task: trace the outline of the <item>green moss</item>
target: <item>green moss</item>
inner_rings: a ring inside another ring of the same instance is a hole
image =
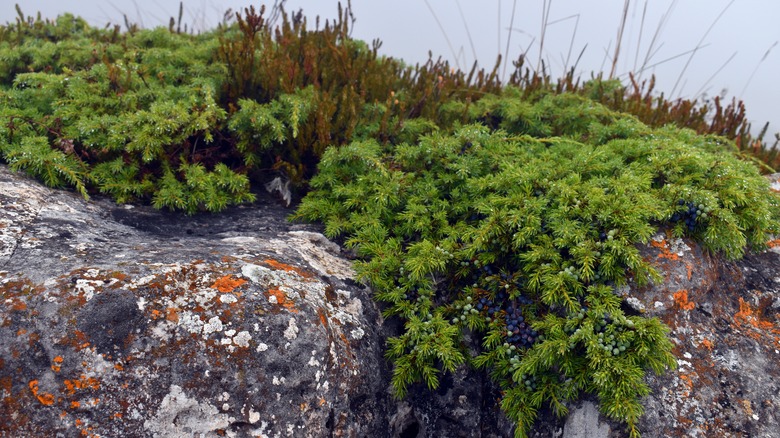
[[[697,239],[708,249],[737,258],[748,248],[762,248],[772,232],[777,232],[778,204],[766,181],[753,166],[734,157],[733,146],[724,140],[673,128],[651,129],[632,118],[575,95],[549,95],[530,105],[509,91],[504,97],[487,96],[470,109],[470,116],[497,129],[478,124],[465,125],[452,133],[438,132],[398,146],[381,145],[370,139],[327,151],[295,218],[324,222],[328,236],[343,238],[362,258],[355,264],[360,278],[373,286],[388,315],[402,318],[404,333],[390,340],[387,354],[395,363],[393,385],[399,397],[416,381],[435,389],[441,373],[466,363],[488,369],[505,391],[500,405],[518,425],[516,436],[523,436],[544,404],[565,415],[564,402],[589,392],[598,396],[603,414],[626,423],[633,436],[642,408],[638,399],[649,392],[643,376],[649,371],[660,373],[675,364],[666,328],[659,320],[625,314],[614,288],[632,278],[640,284],[660,277],[640,255],[636,245],[644,243],[663,226]],[[468,329],[482,335],[482,352],[470,359],[462,339]],[[710,212],[696,217],[691,227],[678,221],[690,202]]]

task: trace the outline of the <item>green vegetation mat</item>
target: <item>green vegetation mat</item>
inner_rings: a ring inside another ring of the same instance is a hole
[[[502,98],[486,97],[469,110],[474,119],[489,119],[499,130],[478,123],[459,127],[452,133],[436,133],[396,146],[384,146],[371,139],[327,150],[296,217],[324,222],[328,236],[342,236],[362,259],[356,263],[359,276],[374,287],[378,299],[387,304],[385,314],[404,320],[404,333],[390,340],[387,356],[395,362],[393,384],[400,397],[418,380],[436,389],[441,371],[450,371],[465,363],[488,369],[504,390],[502,408],[518,425],[518,437],[533,424],[538,409],[548,403],[560,416],[568,412],[563,404],[585,392],[597,395],[604,415],[627,423],[632,435],[638,434],[634,424],[643,411],[638,398],[649,393],[643,377],[649,369],[657,373],[675,365],[665,327],[658,319],[627,314],[614,290],[631,278],[639,284],[659,276],[640,256],[635,244],[645,242],[663,226],[676,236],[693,236],[709,249],[733,257],[741,256],[746,246],[761,248],[769,239],[768,230],[777,230],[777,199],[755,167],[736,158],[725,140],[674,128],[651,129],[627,115],[612,112],[576,95],[550,95],[532,104],[523,101],[509,88]],[[470,332],[482,337],[482,351],[470,358],[463,338]]]
[[[457,72],[441,61],[414,67],[377,55],[378,41],[371,46],[349,38],[344,17],[316,31],[307,30],[303,17],[285,17],[277,29],[264,22],[262,11],[247,10],[235,23],[195,37],[171,29],[95,29],[67,14],[50,23],[21,16],[14,25],[0,26],[0,159],[54,187],[71,187],[86,196],[99,191],[120,202],[140,201],[190,214],[254,200],[249,185],[277,172],[308,193],[292,218],[325,223],[326,233],[356,250],[358,276],[373,288],[387,316],[402,320],[403,332],[389,341],[387,357],[394,362],[393,387],[400,398],[418,381],[436,389],[441,374],[466,365],[485,368],[503,388],[502,408],[517,425],[516,436],[525,436],[543,405],[565,415],[565,403],[587,393],[597,395],[603,414],[626,423],[632,436],[643,410],[638,398],[648,393],[644,375],[676,366],[666,329],[659,320],[629,313],[614,290],[630,279],[640,284],[660,277],[640,256],[636,246],[660,230],[697,239],[706,249],[737,259],[747,250],[760,249],[778,229],[779,201],[755,165],[731,140],[669,125],[654,128],[598,102],[627,110],[620,83],[595,81],[574,87],[514,74],[511,86],[499,84],[494,71]],[[474,335],[481,339],[481,349],[473,356],[465,344]],[[651,107],[643,104],[641,116],[653,117]]]

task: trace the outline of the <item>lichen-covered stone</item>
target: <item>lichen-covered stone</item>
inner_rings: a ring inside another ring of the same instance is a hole
[[[412,401],[406,420],[394,428],[388,426],[406,404],[393,399],[389,390],[391,369],[384,358],[384,325],[369,290],[355,282],[350,262],[313,226],[287,223],[289,211],[268,198],[249,206],[232,208],[222,214],[187,217],[140,206],[122,206],[97,198],[87,203],[72,193],[48,189],[0,165],[0,437],[87,436],[176,437],[190,436],[341,437],[375,437],[407,435],[416,427],[436,436],[446,436],[445,430],[457,430],[470,435],[472,430],[456,423],[427,425],[428,412],[450,412],[446,395],[435,411]],[[488,391],[477,384],[457,404],[471,424]],[[491,417],[483,416],[479,427],[487,431],[496,430]]]
[[[640,248],[643,255],[663,276],[663,281],[646,287],[629,286],[620,290],[635,311],[651,317],[658,317],[671,328],[670,336],[674,344],[679,367],[660,376],[650,375],[648,380],[652,393],[642,400],[646,414],[639,420],[639,428],[644,437],[780,437],[780,321],[778,317],[780,293],[780,257],[776,249],[759,254],[752,254],[737,262],[729,262],[716,255],[706,253],[693,240],[672,238],[660,232],[648,245]],[[623,437],[626,431],[619,425],[611,424],[610,437]],[[572,412],[579,415],[580,406]],[[563,436],[580,436],[575,433]]]
[[[196,436],[351,436],[368,435],[384,420],[377,412],[388,412],[386,384],[377,370],[387,369],[382,358],[379,315],[366,290],[349,279],[353,276],[349,262],[338,256],[338,248],[312,229],[288,224],[284,219],[287,211],[270,203],[236,209],[225,215],[188,218],[138,207],[120,207],[99,200],[88,204],[69,193],[47,190],[2,168],[0,175],[0,284],[4,308],[0,314],[0,436]]]
[[[0,437],[77,436],[179,437],[183,436],[508,437],[514,431],[495,403],[500,394],[485,373],[465,369],[443,375],[440,388],[432,393],[422,385],[412,387],[406,400],[393,400],[389,390],[391,371],[383,357],[385,337],[399,331],[395,321],[383,322],[368,290],[354,282],[350,262],[312,226],[287,223],[288,211],[269,199],[214,215],[179,216],[143,207],[119,206],[99,198],[87,203],[72,193],[49,189],[0,167]],[[671,327],[680,368],[649,380],[653,393],[642,401],[646,412],[639,425],[644,437],[779,436],[780,350],[780,256],[771,251],[731,263],[704,252],[692,241],[660,234],[640,250],[665,278],[658,284],[640,288],[632,284],[618,290],[633,311],[660,318]],[[581,436],[589,430],[615,437],[625,436],[624,427],[595,414],[593,400],[572,404],[570,419],[560,420],[543,411],[531,437]]]

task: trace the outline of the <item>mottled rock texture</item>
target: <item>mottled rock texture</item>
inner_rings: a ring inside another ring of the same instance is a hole
[[[393,400],[388,387],[391,371],[383,356],[384,339],[398,330],[392,321],[384,324],[368,290],[353,281],[349,260],[313,226],[287,223],[288,210],[269,198],[216,215],[181,216],[142,207],[118,206],[101,198],[87,202],[72,193],[48,189],[0,166],[0,437],[86,436],[181,437],[185,436],[440,437],[510,437],[513,430],[494,403],[501,396],[483,373],[466,370],[443,376],[441,388],[433,394],[421,386],[412,388],[406,400]],[[675,240],[661,234],[641,250],[666,278],[662,283],[644,288],[628,287],[621,290],[635,311],[662,318],[671,328],[680,368],[649,380],[654,393],[645,400],[646,414],[640,424],[644,437],[691,436],[780,436],[780,366],[780,326],[778,320],[780,276],[778,255],[771,251],[731,263],[705,253],[691,241]],[[624,436],[624,428],[599,416],[591,399],[571,405],[569,419],[555,419],[543,412],[532,437]]]
[[[350,261],[340,255],[340,247],[321,236],[315,226],[287,223],[288,210],[270,198],[219,214],[187,216],[157,211],[144,206],[120,206],[99,198],[87,202],[72,193],[50,189],[0,166],[0,437],[98,436],[105,437],[276,436],[310,437],[457,436],[507,436],[512,428],[496,407],[482,407],[497,396],[486,377],[465,370],[447,378],[455,382],[432,396],[421,388],[404,403],[393,399],[389,390],[391,370],[383,355],[387,329],[368,290],[354,281]]]
[[[715,255],[703,253],[700,247],[688,240],[672,239],[659,233],[643,250],[645,258],[651,261],[666,279],[660,284],[628,291],[647,315],[660,317],[670,328],[679,366],[677,370],[649,379],[653,394],[644,400],[645,415],[639,424],[646,436],[671,437],[780,437],[780,288],[780,256],[775,248],[761,254],[749,255],[737,262],[730,263]]]

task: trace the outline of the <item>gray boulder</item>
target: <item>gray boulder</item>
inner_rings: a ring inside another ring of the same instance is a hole
[[[284,218],[286,211],[270,202],[247,208],[238,208],[221,217],[213,215],[188,218],[139,207],[121,207],[102,200],[87,203],[70,193],[49,190],[2,168],[0,172],[0,285],[4,307],[0,315],[0,428],[2,436],[146,436],[153,437],[210,436],[364,436],[386,422],[386,365],[382,357],[381,319],[365,288],[353,283],[350,262],[340,257],[338,247],[310,228],[288,224]]]
[[[423,385],[412,387],[406,400],[393,400],[388,389],[392,370],[383,355],[385,339],[401,330],[396,320],[383,321],[368,289],[355,282],[349,259],[314,226],[286,222],[289,211],[270,197],[215,215],[182,216],[141,206],[120,206],[99,197],[87,202],[70,192],[48,189],[0,165],[0,399],[0,437],[130,436],[139,437],[223,436],[310,437],[510,437],[514,430],[495,404],[501,394],[484,373],[465,369],[442,376],[440,389],[431,393]],[[773,250],[732,263],[703,252],[695,243],[660,234],[641,250],[666,278],[659,285],[621,288],[629,311],[660,317],[670,327],[680,368],[648,379],[653,393],[642,402],[647,410],[639,425],[644,437],[689,436],[780,436],[780,394],[779,257]],[[626,436],[624,427],[599,415],[595,398],[572,403],[568,419],[558,419],[543,410],[531,437]]]
[[[420,388],[404,402],[393,399],[389,390],[391,369],[384,357],[385,338],[399,328],[384,323],[368,289],[355,282],[350,261],[312,225],[292,224],[285,220],[290,211],[268,196],[249,206],[233,208],[221,214],[186,216],[154,210],[144,206],[120,206],[99,197],[87,202],[73,193],[49,189],[0,165],[0,369],[0,437],[129,436],[138,437],[229,436],[298,437],[471,436],[507,436],[512,428],[496,407],[484,411],[483,405],[498,395],[485,376],[464,370],[446,378],[457,382],[432,395]]]

